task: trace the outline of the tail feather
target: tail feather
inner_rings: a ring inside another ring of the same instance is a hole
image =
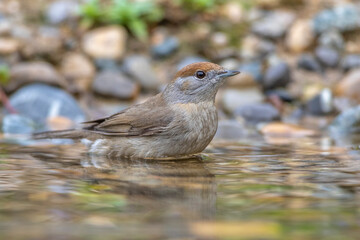
[[[86,132],[82,130],[72,129],[68,130],[52,131],[51,131],[35,133],[32,136],[33,139],[66,139],[68,138],[73,139],[77,139],[86,138]]]

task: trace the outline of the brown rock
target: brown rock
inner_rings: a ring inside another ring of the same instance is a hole
[[[17,51],[19,51],[18,50],[20,46],[19,42],[15,39],[9,38],[0,38],[0,55],[4,55],[11,54]]]
[[[360,104],[360,69],[354,69],[347,74],[335,87],[334,91],[336,96],[341,97],[347,98],[355,101]]]
[[[66,117],[60,116],[55,116],[57,117],[52,117],[47,119],[47,123],[51,131],[52,130],[63,130],[68,129],[74,127],[75,124],[74,123],[72,120]]]
[[[122,57],[125,51],[126,44],[127,34],[124,28],[120,26],[109,26],[107,27],[98,28],[89,32],[83,37],[82,42],[82,47],[85,52],[90,56],[94,58],[102,58],[117,59]]]
[[[278,122],[275,122],[264,125],[260,130],[260,132],[266,136],[271,137],[302,137],[313,136],[317,134],[316,131],[309,129],[303,128],[297,125],[285,123]]]
[[[6,91],[13,91],[22,85],[35,82],[39,82],[54,85],[60,86],[64,88],[66,87],[66,82],[50,64],[45,62],[22,62],[24,63],[19,63],[10,68],[10,83],[6,87]]]
[[[312,29],[310,20],[300,19],[293,24],[288,33],[286,39],[286,44],[288,48],[292,51],[296,53],[302,52],[308,48],[313,44],[315,37],[314,33]]]

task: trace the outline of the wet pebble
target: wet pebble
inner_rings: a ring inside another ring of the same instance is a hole
[[[50,3],[46,10],[46,19],[49,23],[54,24],[58,24],[75,18],[78,14],[79,9],[79,5],[76,1],[68,0],[61,0]]]
[[[29,134],[35,131],[37,126],[37,124],[31,119],[27,117],[17,114],[8,114],[3,117],[2,122],[2,129],[3,133],[8,134]]]
[[[248,134],[248,130],[247,129],[244,125],[239,122],[235,120],[220,120],[218,124],[218,128],[215,136],[214,139],[223,139],[230,140],[239,139],[247,135]]]
[[[312,29],[310,20],[305,19],[299,19],[292,25],[286,37],[286,44],[289,49],[293,52],[297,53],[302,52],[307,49],[313,44],[315,37],[315,35]]]
[[[101,27],[88,32],[83,36],[82,43],[82,47],[85,53],[94,58],[101,58],[118,59],[122,57],[125,52],[127,36],[127,32],[123,27],[119,26],[109,26],[105,27]]]
[[[360,25],[359,26],[360,21],[359,10],[355,5],[351,4],[340,4],[335,7],[331,9],[327,9],[320,12],[314,17],[313,21],[313,25],[314,29],[317,33],[321,33],[333,29],[337,29],[342,32],[345,31],[358,29]]]
[[[106,70],[99,73],[95,78],[92,87],[93,91],[101,95],[114,97],[125,100],[132,99],[136,97],[139,91],[139,86],[125,75],[119,71],[110,70]]]
[[[306,111],[312,115],[319,116],[326,115],[332,112],[333,108],[333,100],[332,93],[330,89],[327,88],[322,90],[322,91],[307,102],[305,107]]]
[[[329,130],[331,134],[338,135],[345,135],[353,133],[359,133],[360,131],[360,106],[357,106],[346,110],[336,117],[329,127]]]
[[[359,68],[360,66],[360,54],[349,54],[351,55],[347,55],[342,59],[341,63],[341,66],[344,71],[348,71],[354,68]]]
[[[281,62],[271,66],[266,70],[262,83],[264,89],[272,89],[280,87],[285,87],[291,80],[290,68],[289,68],[288,64],[284,63],[285,62]]]
[[[131,55],[124,60],[123,68],[127,74],[128,73],[131,76],[140,84],[142,88],[149,90],[157,90],[160,86],[160,81],[155,73],[150,60],[147,56],[143,55]]]
[[[180,45],[178,38],[177,38],[174,36],[168,36],[170,37],[165,37],[162,41],[153,46],[152,47],[152,53],[154,57],[161,58],[167,57],[174,53],[179,47]]]
[[[228,89],[224,90],[221,101],[223,106],[225,110],[226,111],[230,113],[234,113],[235,110],[241,106],[254,103],[259,103],[263,101],[264,97],[261,91],[256,87],[250,87],[252,88],[234,89]]]
[[[309,71],[318,72],[318,73],[322,72],[322,68],[320,63],[317,60],[312,54],[302,54],[299,58],[297,62],[297,64],[299,68],[304,69]]]
[[[255,124],[262,122],[268,122],[281,119],[280,118],[280,112],[272,105],[268,103],[257,103],[253,104],[250,104],[241,106],[235,110],[234,115],[237,116],[241,117],[250,123]]]
[[[273,11],[268,13],[265,17],[253,23],[252,28],[251,28],[253,32],[262,36],[272,38],[278,38],[283,36],[295,19],[295,14],[291,12],[283,11]]]
[[[13,94],[10,98],[10,103],[19,114],[23,116],[31,119],[38,124],[43,126],[43,128],[46,128],[46,123],[47,119],[58,116],[62,116],[67,118],[77,123],[81,122],[85,120],[85,116],[82,110],[74,98],[63,90],[43,84],[31,84],[20,89]]]
[[[324,66],[333,68],[337,66],[339,62],[340,58],[340,57],[339,53],[335,50],[331,48],[322,46],[318,47],[317,47],[315,51],[315,54],[317,58]]]
[[[29,83],[40,82],[53,85],[65,87],[66,83],[62,76],[59,74],[53,66],[46,62],[20,62],[11,67],[10,71],[11,79],[10,83],[6,87],[7,91],[12,91],[25,84]]]

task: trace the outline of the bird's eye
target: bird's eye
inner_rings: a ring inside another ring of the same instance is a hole
[[[199,79],[203,79],[206,75],[204,71],[197,71],[196,73],[196,77]]]

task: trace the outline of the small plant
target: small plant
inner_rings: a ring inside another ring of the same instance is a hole
[[[148,25],[151,23],[160,21],[163,17],[163,12],[161,8],[155,2],[148,0],[137,1],[135,0],[113,0],[109,5],[105,6],[100,4],[99,0],[90,0],[82,6],[81,11],[82,16],[84,21],[89,24],[99,23],[108,24],[119,24],[124,26],[128,28],[133,35],[141,40],[146,40],[148,37]]]
[[[9,68],[5,65],[0,65],[0,85],[4,86],[5,85],[9,82],[10,78],[10,73]]]
[[[176,4],[188,10],[193,11],[205,11],[212,10],[216,5],[219,1],[217,0],[176,0]]]

